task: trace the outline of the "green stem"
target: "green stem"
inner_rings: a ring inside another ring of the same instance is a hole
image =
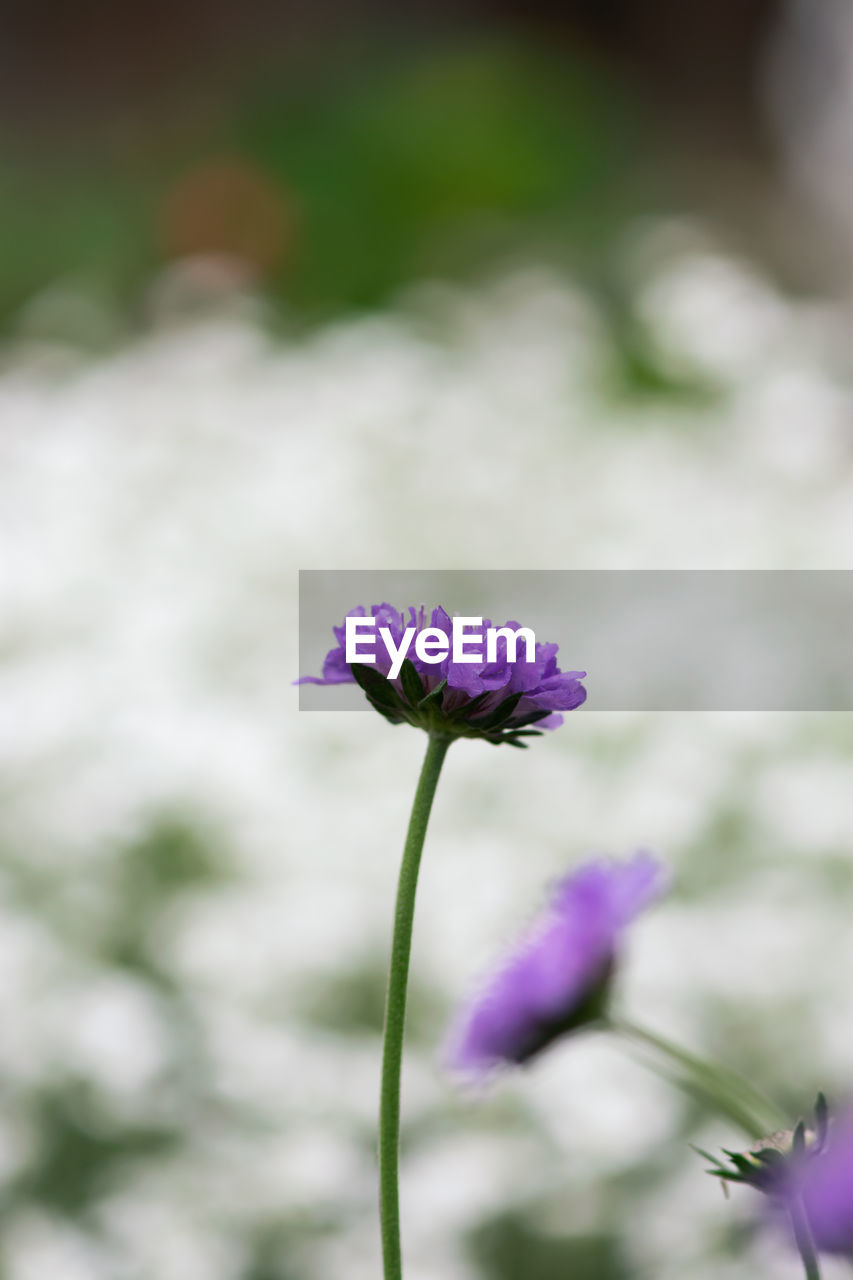
[[[797,1247],[804,1265],[806,1280],[820,1280],[820,1272],[817,1254],[808,1220],[801,1200],[797,1197],[792,1197],[788,1205],[789,1214]]]
[[[400,1089],[408,977],[415,901],[420,861],[434,795],[450,739],[430,736],[415,795],[399,873],[386,1002],[382,1063],[379,1126],[380,1215],[384,1280],[402,1280],[402,1271],[399,1214],[398,1164],[400,1115]]]
[[[774,1105],[746,1081],[733,1072],[719,1065],[707,1062],[660,1035],[623,1019],[611,1019],[605,1024],[612,1030],[627,1038],[643,1044],[675,1063],[685,1075],[689,1087],[706,1098],[717,1110],[724,1114],[754,1139],[760,1139],[786,1126],[786,1118]]]

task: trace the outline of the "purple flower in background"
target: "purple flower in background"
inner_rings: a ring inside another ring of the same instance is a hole
[[[460,1016],[450,1036],[447,1060],[450,1066],[469,1075],[482,1076],[504,1063],[523,1063],[564,1034],[599,1020],[605,1013],[611,982],[626,928],[639,913],[665,890],[665,875],[658,861],[647,852],[638,852],[623,863],[599,858],[587,863],[557,883],[548,906],[513,951]]]
[[[524,738],[561,725],[563,717],[557,713],[579,707],[586,699],[582,670],[562,672],[556,664],[557,644],[513,642],[507,632],[524,632],[517,622],[509,622],[496,629],[494,653],[490,656],[481,639],[492,626],[489,619],[482,619],[479,657],[474,661],[454,661],[454,620],[439,606],[428,615],[425,606],[402,613],[385,603],[372,606],[369,615],[361,605],[346,615],[351,619],[373,619],[359,641],[376,661],[346,662],[346,622],[333,630],[337,645],[326,654],[321,677],[307,676],[296,682],[326,685],[356,682],[361,686],[372,706],[393,723],[407,722],[442,737],[481,737],[491,742],[525,746]],[[477,635],[473,629],[466,637],[468,655],[477,650]]]
[[[746,1184],[764,1193],[768,1199],[768,1208],[771,1219],[784,1218],[800,1251],[835,1254],[853,1260],[853,1113],[849,1110],[831,1121],[825,1097],[819,1093],[815,1107],[814,1124],[808,1128],[802,1120],[795,1129],[781,1131],[759,1141],[746,1152],[725,1151],[729,1164],[702,1152],[715,1165],[709,1172],[725,1182]]]
[[[823,1140],[817,1142],[817,1150],[811,1151],[807,1148],[799,1160],[793,1158],[785,1194],[799,1197],[817,1250],[853,1259],[853,1114],[848,1112],[835,1120]]]

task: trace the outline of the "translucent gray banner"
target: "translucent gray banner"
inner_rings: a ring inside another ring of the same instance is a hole
[[[320,676],[325,654],[335,643],[332,630],[354,606],[388,602],[400,610],[410,605],[444,606],[448,613],[488,618],[497,626],[509,619],[534,629],[537,641],[558,643],[560,668],[587,670],[588,710],[788,710],[853,711],[853,571],[463,571],[303,571],[300,575],[300,674]],[[299,704],[301,710],[365,710],[367,703],[355,685],[300,685]]]

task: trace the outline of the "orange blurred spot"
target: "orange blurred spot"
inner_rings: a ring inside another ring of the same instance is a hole
[[[220,157],[190,171],[175,183],[164,200],[159,219],[160,242],[166,257],[223,256],[241,261],[253,276],[266,274],[290,255],[294,237],[295,215],[287,195],[258,167],[243,159]]]

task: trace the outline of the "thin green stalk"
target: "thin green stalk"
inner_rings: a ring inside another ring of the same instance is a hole
[[[760,1139],[786,1126],[786,1119],[779,1109],[746,1081],[727,1068],[707,1062],[660,1035],[624,1019],[613,1019],[606,1022],[609,1028],[627,1038],[643,1044],[676,1064],[684,1075],[689,1086],[704,1097],[754,1139]]]
[[[379,1126],[380,1215],[384,1280],[402,1280],[402,1270],[399,1213],[398,1166],[400,1116],[400,1088],[408,979],[415,901],[420,861],[432,804],[445,755],[450,742],[449,738],[430,736],[414,799],[399,875],[389,968],[383,1046]]]
[[[820,1280],[820,1272],[817,1254],[808,1220],[801,1200],[796,1196],[791,1198],[788,1204],[788,1210],[797,1247],[804,1265],[806,1280]]]

